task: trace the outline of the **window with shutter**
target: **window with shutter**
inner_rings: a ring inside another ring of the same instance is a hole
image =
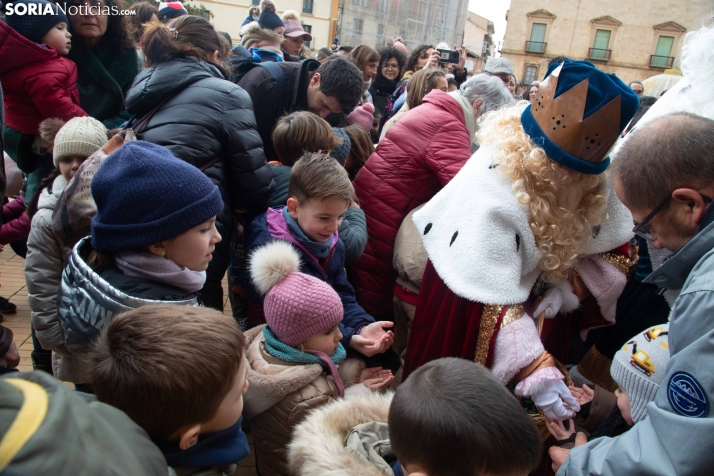
[[[598,29],[596,33],[592,48],[590,54],[590,58],[596,60],[608,60],[608,48],[611,34],[611,30],[604,30]]]
[[[533,23],[531,32],[530,41],[526,41],[526,51],[536,53],[544,53],[545,49],[545,36],[547,25],[543,23]]]

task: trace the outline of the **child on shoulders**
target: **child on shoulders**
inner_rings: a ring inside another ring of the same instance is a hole
[[[394,378],[391,372],[380,368],[367,369],[361,360],[347,357],[345,349],[339,341],[343,338],[338,325],[342,322],[343,305],[337,293],[321,279],[299,272],[300,258],[293,244],[283,241],[276,241],[255,250],[251,258],[250,273],[257,290],[264,295],[264,308],[267,325],[254,328],[246,333],[248,344],[247,357],[250,367],[248,372],[249,390],[246,395],[245,416],[251,419],[258,469],[263,476],[288,475],[285,449],[292,435],[292,428],[314,409],[348,394],[366,394],[386,388]]]
[[[340,296],[344,314],[339,326],[343,346],[352,348],[363,355],[369,357],[389,350],[393,339],[393,333],[384,330],[393,326],[392,322],[377,322],[357,303],[353,289],[347,279],[345,268],[345,245],[338,237],[338,229],[349,206],[356,200],[355,193],[346,171],[332,158],[323,154],[305,154],[292,168],[287,206],[276,209],[272,208],[252,221],[246,231],[247,250],[250,252],[271,241],[282,240],[291,243],[297,250],[301,259],[300,271],[327,282]],[[250,328],[265,321],[262,308],[263,297],[252,287],[248,287],[251,300],[248,319]]]

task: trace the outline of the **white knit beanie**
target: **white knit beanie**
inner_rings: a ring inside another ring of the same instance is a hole
[[[663,324],[649,328],[641,334],[636,335],[619,350],[615,354],[611,367],[611,375],[620,388],[624,390],[629,397],[633,422],[637,423],[646,417],[646,404],[654,400],[655,395],[666,374],[666,370],[670,355],[668,341],[668,334],[669,324]]]
[[[54,167],[58,167],[59,160],[65,157],[74,156],[79,156],[87,158],[103,146],[108,140],[108,130],[102,123],[91,117],[75,117],[66,123],[55,136],[53,154]]]

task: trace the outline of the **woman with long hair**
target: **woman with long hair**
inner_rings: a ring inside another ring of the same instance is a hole
[[[251,100],[244,90],[227,80],[227,68],[225,43],[208,21],[200,17],[187,15],[175,19],[166,25],[157,22],[148,26],[144,36],[143,46],[147,67],[137,77],[127,96],[127,110],[140,118],[157,108],[141,131],[142,139],[167,147],[175,156],[202,170],[219,188],[224,204],[223,210],[219,213],[216,226],[223,239],[217,246],[207,272],[206,284],[201,292],[204,305],[222,310],[223,306],[222,278],[235,251],[237,236],[236,212],[241,216],[256,215],[265,211],[274,183],[264,155],[262,142],[258,133]]]
[[[380,141],[384,138],[391,127],[398,122],[403,115],[409,110],[419,106],[426,95],[434,89],[438,89],[447,92],[448,88],[448,82],[445,75],[441,70],[435,69],[422,69],[413,75],[406,88],[406,99],[404,104],[399,110],[383,127],[380,137]]]
[[[373,81],[377,74],[380,57],[379,53],[372,48],[366,45],[359,45],[352,50],[349,54],[349,56],[363,73],[364,87],[364,101],[368,102],[372,102],[372,98],[369,89]]]

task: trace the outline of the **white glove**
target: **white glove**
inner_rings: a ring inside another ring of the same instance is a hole
[[[543,412],[549,419],[560,421],[569,419],[574,417],[576,412],[580,410],[580,406],[570,392],[568,388],[562,380],[548,380],[541,383],[537,392],[530,396],[532,400]],[[568,409],[565,404],[569,405],[572,409]]]
[[[533,313],[534,318],[538,318],[541,313],[545,311],[545,318],[552,318],[557,315],[563,304],[563,295],[560,289],[553,287],[546,290],[541,301],[536,307]]]

